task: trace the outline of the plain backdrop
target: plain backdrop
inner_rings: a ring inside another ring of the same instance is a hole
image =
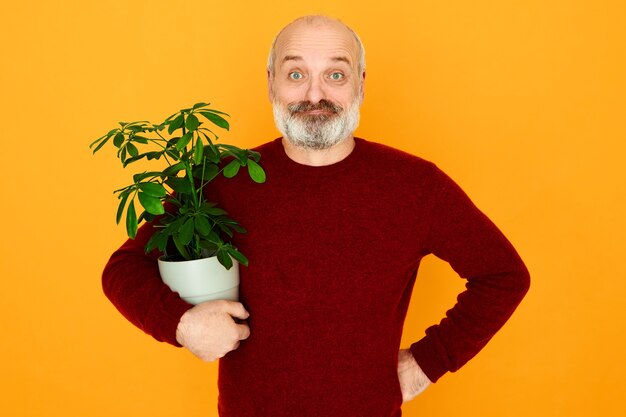
[[[101,294],[100,273],[110,254],[125,240],[124,228],[115,225],[115,189],[127,185],[135,168],[122,169],[110,148],[92,157],[88,144],[123,120],[161,120],[176,110],[204,100],[231,115],[232,130],[221,139],[248,148],[278,137],[267,96],[265,67],[269,45],[279,29],[299,15],[321,13],[339,17],[359,33],[366,47],[367,75],[359,136],[387,144],[433,161],[458,182],[513,243],[531,271],[531,290],[512,318],[480,354],[457,373],[447,375],[403,408],[405,416],[550,417],[622,416],[625,387],[624,241],[626,204],[623,163],[626,134],[626,6],[622,0],[432,1],[330,1],[300,2],[111,0],[107,1],[36,1],[4,2],[0,19],[0,142],[2,159],[0,293],[0,414],[7,416],[216,416],[218,363],[203,363],[185,351],[157,342],[128,323]],[[440,320],[464,285],[446,263],[429,256],[419,272],[404,333],[402,348],[421,338],[426,327]]]

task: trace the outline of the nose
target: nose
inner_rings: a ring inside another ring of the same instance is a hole
[[[326,98],[324,87],[321,81],[315,77],[312,77],[308,85],[306,92],[305,99],[313,104],[317,104],[321,100]]]

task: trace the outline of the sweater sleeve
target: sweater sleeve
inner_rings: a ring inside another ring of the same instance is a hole
[[[479,352],[508,319],[529,289],[529,273],[513,246],[501,232],[471,201],[458,185],[434,165],[429,187],[431,198],[429,216],[431,220],[427,239],[428,251],[451,265],[455,272],[467,280],[465,290],[459,294],[456,303],[439,323],[428,328],[425,337],[411,345],[410,349],[419,365],[433,383],[448,371],[456,371]]]
[[[154,229],[152,223],[146,223],[140,227],[134,240],[129,239],[116,251],[112,255],[103,272],[102,281],[104,293],[123,316],[136,326],[159,341],[166,342],[175,346],[180,347],[176,339],[176,329],[183,314],[192,306],[180,298],[178,293],[171,291],[167,285],[162,282],[158,269],[157,260],[160,254],[157,250],[149,254],[144,253],[145,245],[151,236]]]

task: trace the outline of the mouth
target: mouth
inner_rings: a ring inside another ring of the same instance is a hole
[[[300,112],[300,113],[312,115],[327,114],[325,115],[335,114],[332,111],[319,109],[320,110],[314,110],[304,111]]]
[[[309,116],[313,117],[317,116],[322,117],[331,117],[340,113],[342,109],[340,106],[328,100],[322,99],[315,105],[309,102],[305,101],[293,104],[288,106],[288,109],[293,116],[298,116],[305,117]]]

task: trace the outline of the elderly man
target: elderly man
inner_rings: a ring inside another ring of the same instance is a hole
[[[127,318],[156,339],[186,348],[205,361],[220,359],[218,408],[221,417],[401,416],[401,403],[410,400],[448,371],[455,371],[476,354],[508,319],[529,288],[528,271],[512,246],[491,221],[475,207],[462,190],[434,164],[386,146],[354,137],[364,90],[365,68],[363,48],[357,35],[341,22],[323,16],[307,16],[291,23],[276,36],[268,61],[269,96],[282,137],[258,147],[268,177],[264,186],[253,185],[242,177],[218,180],[209,192],[232,216],[248,228],[250,233],[235,237],[235,244],[250,258],[250,266],[241,270],[240,303],[221,300],[189,306],[161,282],[155,265],[158,254],[146,254],[142,251],[153,225],[143,225],[135,241],[129,240],[112,256],[102,277],[106,294]],[[420,260],[431,253],[447,261],[468,284],[441,322],[426,329],[425,336],[405,350],[399,350],[403,324]]]

